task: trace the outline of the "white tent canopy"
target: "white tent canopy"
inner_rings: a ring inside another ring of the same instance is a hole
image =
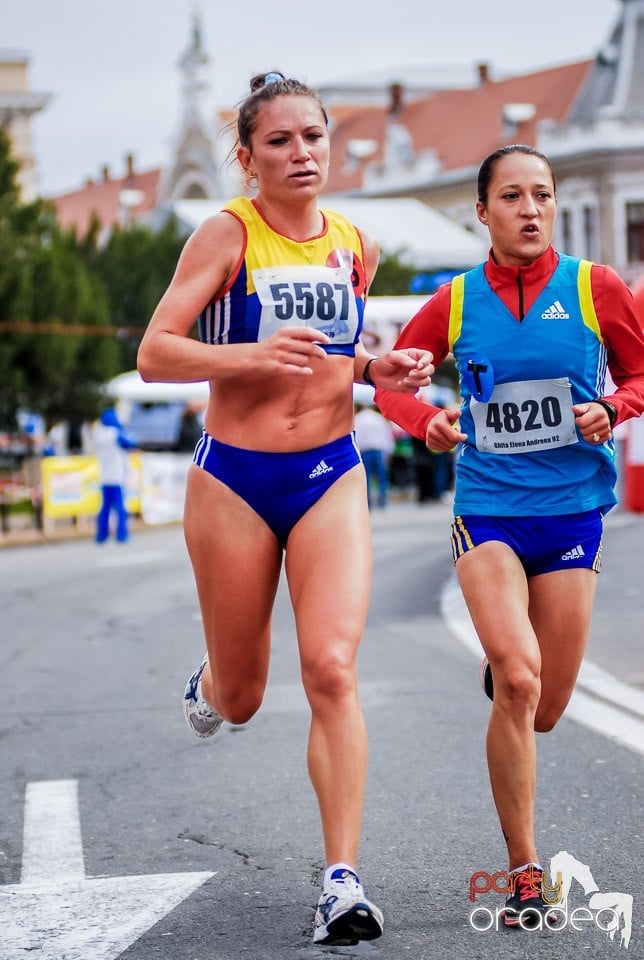
[[[486,258],[488,246],[486,242],[422,202],[412,198],[372,199],[333,197],[322,198],[320,206],[336,210],[375,238],[384,252],[390,255],[400,254],[402,259],[421,270],[459,269],[471,267]]]
[[[130,421],[133,405],[138,404],[152,405],[157,404],[189,404],[196,406],[206,405],[209,395],[209,386],[207,382],[180,383],[147,382],[142,380],[137,370],[121,374],[106,384],[105,393],[116,402],[120,417],[125,424]],[[353,389],[354,402],[366,405],[373,404],[374,388],[366,384],[355,383]]]
[[[488,245],[484,240],[458,225],[422,202],[412,198],[370,199],[331,196],[321,198],[320,207],[336,210],[376,239],[385,254],[398,255],[406,262],[424,271],[468,268],[486,258]],[[172,204],[171,209],[181,225],[190,230],[194,229],[207,218],[219,212],[226,203],[221,200],[181,200]]]
[[[209,386],[207,382],[174,383],[152,382],[147,382],[142,379],[138,371],[134,370],[119,375],[106,384],[105,391],[108,395],[118,400],[133,403],[206,403],[209,396]]]

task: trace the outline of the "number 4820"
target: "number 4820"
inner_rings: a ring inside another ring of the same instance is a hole
[[[497,433],[506,433],[515,434],[523,431],[538,430],[544,427],[552,428],[562,424],[562,415],[559,401],[556,397],[546,396],[540,402],[530,399],[524,401],[521,405],[511,401],[500,404],[496,402],[489,402],[486,419],[486,426],[492,429]]]

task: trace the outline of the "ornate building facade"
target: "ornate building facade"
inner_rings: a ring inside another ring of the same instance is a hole
[[[481,63],[470,72],[436,69],[386,82],[339,83],[320,90],[331,117],[331,170],[327,191],[330,199],[413,199],[431,207],[482,242],[488,237],[475,216],[476,176],[481,160],[497,147],[517,141],[536,146],[551,158],[558,182],[559,213],[555,242],[562,251],[612,264],[630,284],[644,269],[644,0],[622,0],[617,23],[595,58],[511,76],[495,77],[490,67]],[[123,177],[112,178],[106,170],[100,182],[87,184],[79,191],[54,199],[62,221],[83,231],[93,210],[105,228],[129,218],[155,223],[181,202],[224,201],[245,189],[230,159],[234,145],[234,111],[208,109],[209,63],[198,15],[194,16],[188,47],[179,62],[182,84],[181,114],[171,156],[163,169],[139,172],[130,156]]]
[[[411,196],[419,198],[466,228],[484,235],[474,213],[477,168],[488,153],[505,144],[522,142],[536,147],[550,157],[557,177],[559,208],[556,242],[560,250],[612,264],[629,283],[644,270],[644,0],[623,0],[617,23],[594,59],[495,80],[486,64],[479,67],[478,85],[437,90],[424,97],[407,97],[404,86],[393,84],[388,106],[366,103],[362,109],[345,110],[333,129],[331,191],[352,196]]]
[[[34,114],[45,108],[52,96],[47,93],[38,93],[31,90],[28,75],[28,67],[29,61],[27,55],[18,51],[3,49],[0,52],[0,126],[7,135],[12,146],[12,152],[19,165],[18,178],[22,199],[27,202],[32,200],[38,195],[37,166],[32,139],[31,121]]]
[[[154,225],[164,220],[178,201],[226,200],[241,189],[240,180],[230,173],[226,159],[232,147],[229,121],[235,117],[231,111],[215,111],[209,105],[209,72],[210,60],[205,50],[199,15],[194,13],[189,43],[178,63],[181,80],[180,114],[169,159],[165,166],[146,170],[138,170],[133,153],[126,154],[123,174],[115,176],[105,166],[97,180],[90,179],[79,189],[50,199],[56,208],[59,220],[65,227],[73,227],[81,237],[87,232],[93,218],[98,219],[102,232],[133,221]]]

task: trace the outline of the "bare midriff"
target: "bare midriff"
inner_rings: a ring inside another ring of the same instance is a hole
[[[241,380],[225,379],[212,381],[210,399],[205,417],[205,430],[220,442],[247,449],[269,452],[290,452],[310,449],[323,445],[349,433],[353,428],[353,398],[352,391],[354,362],[351,356],[329,355],[324,359],[312,359],[313,375],[283,373],[270,376],[245,377]]]

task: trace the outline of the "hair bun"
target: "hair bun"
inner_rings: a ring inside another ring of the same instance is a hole
[[[253,93],[273,83],[285,81],[284,75],[280,72],[276,71],[272,71],[265,74],[257,75],[252,78],[250,82],[250,91]]]

